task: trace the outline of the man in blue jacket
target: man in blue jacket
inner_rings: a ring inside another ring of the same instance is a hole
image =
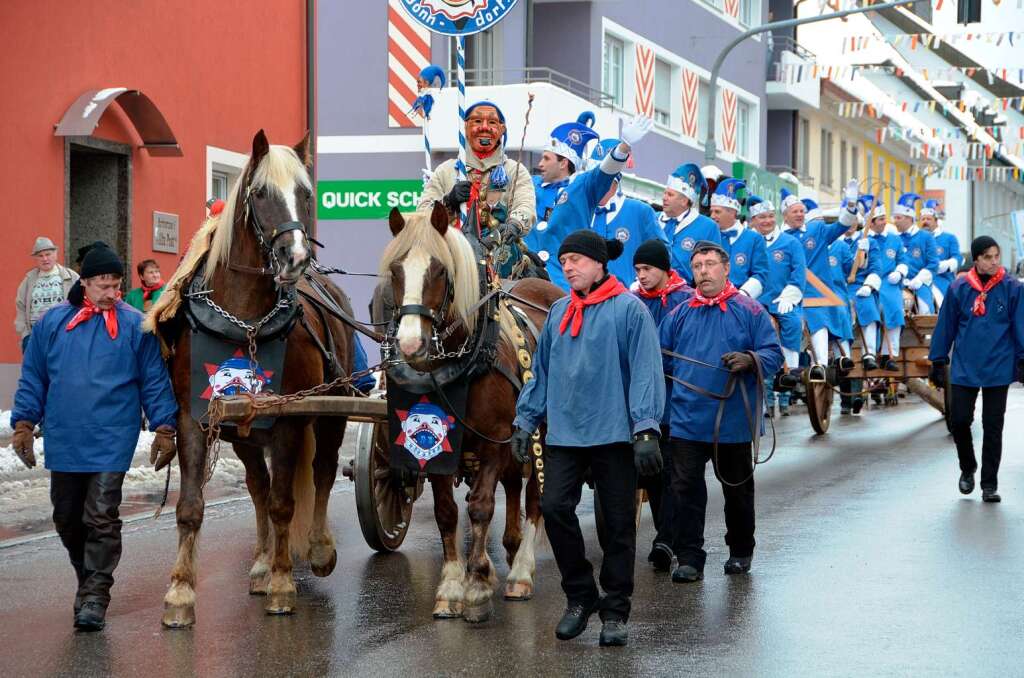
[[[721,245],[730,256],[730,279],[740,292],[753,299],[760,297],[766,285],[769,273],[768,256],[763,237],[737,220],[741,204],[737,193],[745,188],[745,184],[741,180],[730,178],[720,182],[711,197],[711,217],[720,229]]]
[[[670,244],[670,258],[672,266],[687,283],[692,287],[693,278],[689,263],[694,245],[700,241],[721,242],[720,232],[717,225],[708,217],[700,213],[699,206],[702,195],[709,189],[701,170],[696,164],[688,163],[679,166],[667,180],[662,201],[663,210],[659,216],[659,221]]]
[[[972,493],[977,465],[971,430],[978,393],[982,393],[982,417],[983,437],[981,475],[982,498],[986,502],[1000,502],[997,476],[1001,458],[1002,435],[1008,387],[1014,381],[1024,381],[1024,310],[1021,306],[1022,285],[1000,265],[1000,249],[994,238],[981,235],[972,242],[971,249],[974,265],[966,275],[954,281],[941,308],[930,345],[929,358],[932,362],[931,379],[938,386],[951,389],[950,421],[961,472],[958,489],[964,494]],[[950,383],[946,383],[946,366],[951,364]]]
[[[51,471],[51,499],[56,530],[67,551],[78,580],[74,608],[76,628],[89,631],[103,629],[114,573],[121,554],[121,523],[119,516],[122,484],[137,445],[143,410],[155,434],[151,458],[159,468],[170,462],[176,452],[174,440],[177,408],[156,336],[141,332],[142,314],[119,299],[124,267],[114,252],[104,246],[91,249],[82,262],[81,278],[70,290],[68,301],[51,309],[34,328],[26,352],[11,418],[16,423],[13,447],[26,466],[34,467],[33,428],[45,417],[45,467]]]
[[[738,574],[750,571],[754,547],[754,495],[752,441],[762,434],[762,403],[758,399],[758,362],[763,374],[773,374],[781,367],[783,359],[777,336],[764,307],[740,293],[729,279],[729,258],[723,247],[712,243],[697,243],[691,263],[696,280],[695,292],[689,301],[681,304],[662,321],[659,332],[662,348],[682,357],[664,356],[664,369],[673,379],[670,406],[670,430],[673,455],[671,482],[677,535],[672,546],[679,563],[672,576],[673,582],[693,582],[702,579],[707,554],[703,547],[707,492],[705,473],[707,462],[712,461],[725,498],[726,541],[731,555],[724,566],[725,574]],[[714,399],[710,394],[726,395],[729,381],[738,382],[726,400]]]
[[[880,366],[882,370],[898,372],[899,367],[895,360],[899,355],[901,331],[905,323],[902,290],[909,268],[906,263],[903,242],[900,236],[894,232],[889,232],[884,204],[879,201],[870,215],[870,230],[869,239],[877,245],[879,253],[879,268],[878,273],[881,279],[881,287],[878,292],[879,300],[878,306],[884,328],[884,340],[881,345]]]
[[[636,546],[635,503],[638,470],[643,475],[657,475],[663,467],[659,443],[659,426],[664,410],[665,389],[656,327],[644,305],[607,271],[606,263],[621,253],[621,242],[603,239],[587,228],[565,237],[558,253],[572,292],[554,303],[540,336],[532,363],[535,376],[520,392],[511,444],[516,459],[525,464],[530,458],[531,434],[546,420],[545,490],[541,501],[546,530],[561,576],[568,607],[555,632],[560,640],[573,639],[585,630],[590,615],[599,609],[603,625],[599,642],[603,646],[626,645]],[[576,514],[587,469],[591,472],[604,520],[600,542],[604,551],[600,580],[605,595],[600,597]]]
[[[921,228],[930,231],[935,239],[936,253],[938,260],[937,272],[934,276],[932,284],[932,292],[936,309],[939,308],[963,261],[958,239],[954,234],[944,231],[940,222],[940,206],[937,200],[930,199],[925,201],[920,214],[920,222]]]
[[[904,247],[904,260],[908,269],[902,284],[914,294],[917,314],[931,314],[935,312],[932,291],[932,282],[938,271],[939,262],[934,237],[930,231],[920,228],[915,222],[915,203],[922,198],[914,193],[907,193],[900,196],[898,203],[894,208],[893,222],[897,229]]]

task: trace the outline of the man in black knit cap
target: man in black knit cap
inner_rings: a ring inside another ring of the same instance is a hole
[[[981,483],[983,502],[1000,502],[997,476],[1001,458],[1003,425],[1009,384],[1016,380],[1024,382],[1024,309],[1020,305],[1023,286],[1000,265],[1000,245],[990,236],[981,236],[972,241],[971,252],[975,264],[967,273],[953,281],[940,308],[938,319],[930,344],[931,380],[938,386],[951,389],[950,423],[958,454],[961,473],[958,486],[962,495],[973,493],[977,464],[971,430],[978,393],[982,395],[983,446],[982,450]],[[950,369],[947,384],[947,365]]]

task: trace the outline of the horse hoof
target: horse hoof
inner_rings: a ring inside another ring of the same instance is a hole
[[[193,606],[173,606],[165,604],[165,610],[162,619],[162,625],[167,628],[172,629],[178,629],[189,628],[195,624],[195,612]]]
[[[453,619],[462,617],[462,602],[454,601],[438,600],[433,611],[433,619]]]
[[[311,560],[310,563],[310,567],[313,574],[318,577],[325,577],[331,574],[335,568],[337,563],[337,553],[335,549],[331,549],[330,556],[326,563],[319,564]]]
[[[504,594],[504,600],[515,601],[526,601],[531,599],[533,594],[533,588],[531,584],[527,582],[507,582]]]
[[[264,609],[268,615],[289,615],[294,612],[295,604],[295,593],[283,594],[278,594],[271,594],[267,604]]]
[[[480,623],[488,621],[491,618],[493,610],[493,604],[489,598],[486,601],[477,605],[469,606],[464,607],[463,618],[467,623]]]
[[[267,595],[269,582],[269,577],[262,576],[250,578],[249,589],[249,595]]]

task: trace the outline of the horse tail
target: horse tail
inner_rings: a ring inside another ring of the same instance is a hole
[[[315,439],[312,425],[304,427],[303,444],[295,468],[293,479],[293,488],[294,510],[288,533],[290,549],[293,557],[304,560],[308,558],[310,546],[310,536],[313,520],[315,501],[315,490],[313,468],[313,460],[315,453]]]

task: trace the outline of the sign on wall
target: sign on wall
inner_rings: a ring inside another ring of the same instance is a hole
[[[176,254],[179,254],[179,215],[153,211],[153,236],[152,251]]]
[[[318,182],[318,203],[317,218],[332,220],[375,219],[386,218],[391,209],[396,207],[403,212],[414,211],[420,200],[423,185],[421,180],[338,180]]]
[[[467,36],[485,30],[502,20],[513,8],[518,0],[402,0],[404,10],[418,22],[432,32],[453,36]]]

